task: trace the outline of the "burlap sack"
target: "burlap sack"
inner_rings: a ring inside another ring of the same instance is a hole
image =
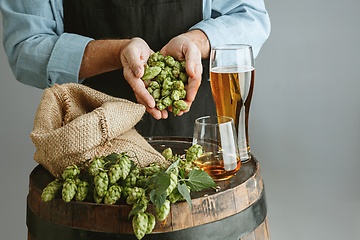
[[[113,97],[80,84],[68,83],[70,84],[56,85],[45,90],[39,105],[34,122],[34,127],[30,137],[36,148],[34,156],[34,160],[42,165],[51,173],[56,177],[59,177],[65,168],[72,164],[78,165],[85,160],[110,154],[114,152],[119,153],[131,150],[135,152],[142,165],[145,166],[152,162],[156,161],[161,163],[165,160],[162,155],[155,150],[134,128],[135,124],[140,121],[145,111],[145,106],[122,99]]]

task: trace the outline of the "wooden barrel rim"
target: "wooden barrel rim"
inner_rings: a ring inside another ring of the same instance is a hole
[[[186,202],[179,202],[171,205],[171,211],[167,219],[161,223],[157,221],[156,226],[152,234],[146,235],[144,239],[149,239],[153,235],[169,232],[174,236],[174,231],[194,229],[201,225],[204,225],[239,215],[245,216],[246,209],[251,209],[247,212],[252,212],[251,207],[257,203],[262,213],[257,219],[261,219],[261,223],[254,221],[260,225],[266,216],[266,205],[262,181],[257,160],[253,155],[251,161],[243,164],[237,174],[229,180],[218,182],[221,189],[218,193],[211,189],[207,189],[200,192],[192,193],[192,211]],[[65,204],[60,198],[47,203],[43,203],[40,198],[42,190],[54,177],[39,164],[30,175],[30,189],[28,199],[28,216],[38,217],[56,224],[75,229],[82,229],[90,232],[117,233],[118,236],[123,235],[133,235],[131,223],[126,217],[131,210],[131,206],[125,205],[109,205],[79,202],[72,202]],[[257,192],[254,199],[250,199],[246,202],[243,201],[245,194],[252,190],[247,188],[247,182],[258,186],[253,190]],[[173,140],[177,144],[185,141],[188,145],[190,140],[177,138]],[[154,213],[155,206],[151,203],[147,211]],[[88,220],[96,218],[96,224]],[[150,142],[156,143],[157,139],[150,139]],[[112,226],[111,222],[116,222],[118,226]],[[72,216],[64,219],[63,215],[70,215]],[[30,223],[28,227],[34,228]],[[101,218],[108,218],[101,220]]]
[[[142,239],[147,240],[157,240],[162,239],[177,240],[190,239],[194,240],[213,239],[239,239],[252,232],[265,221],[267,209],[266,208],[265,192],[263,190],[259,199],[253,204],[239,213],[228,217],[221,220],[185,229],[167,232],[152,233],[147,235]],[[65,239],[70,240],[96,240],[100,239],[104,240],[125,239],[132,240],[137,238],[131,233],[113,233],[89,230],[82,229],[53,223],[35,214],[29,205],[27,207],[27,223],[30,233],[38,240],[61,240]]]

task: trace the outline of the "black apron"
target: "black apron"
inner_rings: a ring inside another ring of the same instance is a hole
[[[97,40],[102,39],[126,39],[135,37],[139,37],[145,40],[153,51],[159,51],[169,40],[178,35],[185,32],[192,26],[202,20],[202,0],[63,0],[64,14],[64,28],[66,33],[73,33],[93,38]],[[137,131],[144,137],[159,136],[171,136],[192,137],[194,122],[196,118],[207,115],[216,115],[215,107],[211,92],[210,84],[207,80],[209,76],[209,65],[208,60],[203,60],[203,73],[202,82],[196,97],[189,112],[180,116],[174,116],[170,111],[168,119],[157,120],[146,112],[143,118],[136,126]],[[127,99],[137,103],[134,92],[123,76],[122,70],[117,70],[98,75],[84,80],[83,84],[112,96]]]

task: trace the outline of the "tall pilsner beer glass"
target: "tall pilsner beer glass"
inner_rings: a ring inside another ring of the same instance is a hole
[[[228,45],[224,45],[216,46],[211,49],[210,60],[210,79],[212,92],[215,103],[218,116],[229,116],[233,118],[235,123],[235,127],[238,135],[238,142],[240,157],[242,164],[250,160],[250,150],[248,130],[249,114],[251,100],[253,92],[254,82],[254,75],[255,71],[253,54],[251,46],[242,44],[230,44]]]

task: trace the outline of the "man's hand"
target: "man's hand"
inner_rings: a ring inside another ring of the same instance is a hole
[[[206,36],[202,31],[198,30],[194,30],[178,36],[170,40],[168,44],[163,47],[160,52],[165,56],[170,55],[180,61],[186,60],[186,64],[185,68],[189,76],[188,83],[186,87],[187,92],[187,96],[186,101],[190,107],[195,98],[196,94],[201,83],[202,67],[201,59],[209,57],[210,47],[209,41]],[[185,111],[186,113],[189,109]]]
[[[141,79],[144,73],[144,66],[148,59],[150,55],[154,53],[149,47],[145,41],[139,38],[133,38],[123,49],[120,54],[120,58],[123,69],[124,76],[132,88],[139,103],[143,104],[146,108],[147,111],[157,119],[166,118],[169,116],[166,110],[160,111],[156,108],[154,99],[147,90],[144,83]]]
[[[85,49],[79,73],[79,79],[84,79],[103,73],[123,68],[124,72],[124,76],[132,88],[139,103],[143,104],[149,113],[153,115],[156,119],[167,118],[168,114],[166,110],[160,112],[155,106],[155,101],[148,91],[146,90],[144,82],[141,79],[144,73],[144,65],[153,52],[149,47],[145,41],[139,38],[135,38],[131,39],[126,39],[94,40],[90,42]]]

